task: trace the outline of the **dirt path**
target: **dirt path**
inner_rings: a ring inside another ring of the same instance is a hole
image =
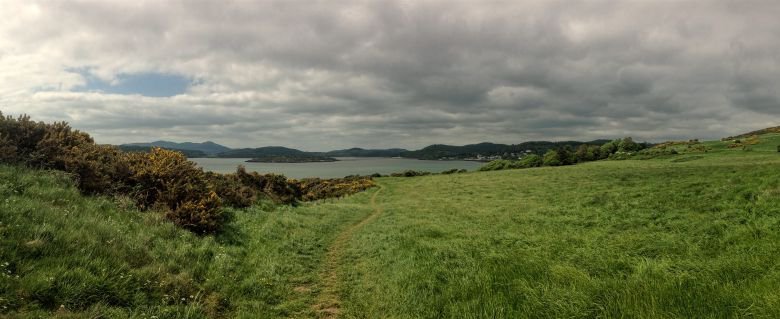
[[[383,211],[381,206],[377,205],[376,199],[380,192],[385,188],[379,184],[379,189],[373,194],[370,200],[370,204],[373,210],[371,214],[359,222],[343,230],[336,238],[329,248],[325,258],[325,268],[323,278],[323,287],[317,300],[317,304],[313,306],[321,318],[338,318],[340,311],[340,300],[338,290],[339,282],[338,269],[344,255],[344,249],[351,238],[354,232],[373,221],[381,215]]]

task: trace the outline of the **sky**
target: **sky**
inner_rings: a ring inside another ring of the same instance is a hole
[[[309,1],[295,0],[273,1],[63,1],[5,0],[0,7],[0,111],[7,115],[27,114],[41,121],[64,121],[91,134],[97,142],[114,144],[160,140],[196,142],[210,140],[232,147],[285,146],[315,151],[353,147],[417,149],[435,143],[463,145],[477,142],[518,143],[534,140],[585,140],[631,136],[638,140],[655,142],[692,138],[713,139],[780,124],[780,2],[740,0],[576,1]]]

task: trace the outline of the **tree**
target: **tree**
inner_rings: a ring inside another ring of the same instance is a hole
[[[0,162],[12,162],[16,157],[16,148],[10,140],[0,132]]]
[[[600,149],[601,148],[597,145],[589,145],[589,148],[588,153],[592,158],[592,160],[597,160],[601,158]]]
[[[574,156],[577,163],[597,160],[598,158],[599,147],[594,145],[582,144],[576,149]]]
[[[600,159],[604,159],[609,157],[610,155],[615,153],[618,149],[618,145],[620,142],[620,140],[616,140],[603,144],[600,148]]]
[[[576,163],[576,158],[573,150],[571,146],[567,145],[560,147],[557,149],[558,157],[561,163],[561,165],[571,165]]]
[[[543,165],[546,166],[558,166],[562,165],[562,162],[558,153],[556,150],[549,150],[548,152],[544,154],[543,159]]]
[[[635,143],[631,137],[625,137],[625,138],[621,140],[618,146],[618,151],[623,152],[633,152],[638,151],[640,146],[636,142]]]
[[[543,165],[543,160],[541,156],[535,154],[531,154],[522,158],[519,162],[520,166],[524,168],[538,167]]]

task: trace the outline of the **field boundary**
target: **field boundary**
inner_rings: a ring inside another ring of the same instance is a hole
[[[330,246],[325,256],[324,265],[322,288],[316,303],[313,307],[318,313],[320,317],[327,318],[337,318],[340,312],[341,304],[338,288],[339,286],[339,276],[338,271],[339,265],[343,258],[345,248],[354,233],[361,228],[370,223],[383,214],[383,208],[376,203],[376,199],[380,193],[384,190],[384,186],[378,183],[379,189],[372,196],[370,200],[370,205],[373,210],[373,212],[358,222],[341,231]]]

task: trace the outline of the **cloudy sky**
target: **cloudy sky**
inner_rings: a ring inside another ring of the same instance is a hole
[[[685,138],[712,138],[780,124],[780,1],[650,1],[320,1],[57,1],[5,0],[0,7],[0,109],[5,115],[26,113],[41,121],[67,121],[106,144],[157,140],[190,141],[212,140],[233,147],[281,145],[316,151],[356,146],[417,148],[434,143],[463,144],[486,141],[512,143],[534,140],[583,140],[631,135],[640,140],[656,141]]]

